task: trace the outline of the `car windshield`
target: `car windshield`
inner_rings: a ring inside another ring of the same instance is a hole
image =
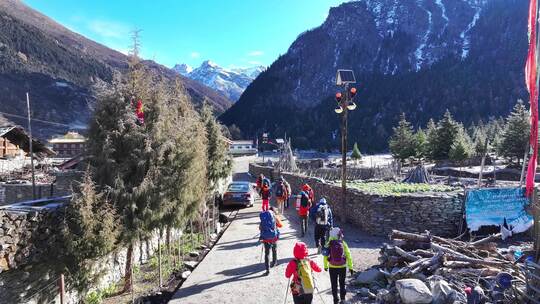
[[[240,183],[237,184],[233,183],[234,184],[230,184],[228,188],[228,191],[233,192],[247,192],[249,191],[249,187],[248,184]]]

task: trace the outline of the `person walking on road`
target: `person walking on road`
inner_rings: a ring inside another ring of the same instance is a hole
[[[277,262],[277,243],[280,234],[279,229],[283,227],[282,223],[278,216],[276,215],[273,207],[271,207],[270,210],[261,212],[259,216],[261,221],[259,226],[260,234],[260,240],[263,244],[264,248],[265,260],[265,267],[266,271],[265,275],[268,275],[270,271],[270,268],[276,266]],[[272,262],[270,265],[270,251],[272,251]]]
[[[334,303],[344,303],[346,295],[345,281],[347,268],[352,276],[353,274],[353,264],[349,248],[347,244],[344,240],[343,234],[340,228],[335,227],[330,230],[330,237],[325,247],[323,261],[325,271],[329,271],[332,292]],[[338,282],[339,284],[339,299],[338,296]]]
[[[300,205],[298,210],[298,214],[301,220],[301,236],[304,237],[306,232],[307,232],[308,226],[308,221],[309,211],[311,207],[312,203],[312,200],[310,199],[309,190],[309,186],[305,184],[302,189],[302,191],[300,194]]]
[[[315,206],[311,208],[310,213],[310,218],[315,222],[314,235],[315,241],[315,245],[318,249],[317,253],[320,254],[323,246],[325,246],[328,232],[333,226],[333,215],[330,207],[327,203],[326,198],[321,198],[319,202]]]
[[[286,209],[289,208],[290,202],[290,198],[292,194],[292,190],[290,185],[283,177],[283,182],[286,188],[287,192],[287,197],[285,201],[285,207]]]
[[[259,194],[260,196],[261,194],[262,185],[264,178],[265,180],[265,176],[262,174],[260,174],[257,179],[256,182],[256,189]]]
[[[275,191],[274,196],[275,194],[278,210],[279,214],[283,214],[284,210],[284,205],[287,198],[287,189],[284,183],[283,177],[280,177],[277,182],[275,186]]]
[[[313,261],[308,258],[308,249],[305,243],[299,242],[294,245],[293,253],[295,258],[288,263],[285,274],[286,278],[291,278],[291,282],[290,287],[293,298],[294,304],[308,304],[312,303],[314,290],[316,288],[314,283],[313,272],[321,272],[321,268]]]
[[[261,184],[261,188],[260,193],[262,200],[262,211],[265,211],[269,210],[269,203],[271,195],[271,186],[270,182],[267,178],[263,178]]]

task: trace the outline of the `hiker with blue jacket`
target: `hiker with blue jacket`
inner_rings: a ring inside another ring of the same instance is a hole
[[[319,202],[311,208],[310,213],[310,217],[315,223],[314,233],[315,241],[315,245],[318,249],[317,253],[320,254],[323,246],[326,244],[327,235],[329,231],[333,226],[333,215],[330,207],[327,202],[325,198],[321,198]]]
[[[263,243],[264,247],[265,261],[265,267],[266,271],[265,275],[269,275],[270,267],[276,266],[277,262],[277,242],[280,235],[279,228],[283,227],[282,223],[278,216],[275,213],[274,207],[270,207],[269,210],[261,212],[259,216],[261,221],[259,227],[260,231],[260,235],[259,240]],[[271,265],[269,261],[270,255],[270,251],[272,251],[272,262]]]
[[[353,274],[353,263],[348,245],[344,240],[343,234],[341,228],[335,227],[330,230],[329,239],[325,247],[323,259],[324,267],[325,271],[329,271],[333,298],[335,304],[340,303],[344,303],[346,294],[345,281],[347,268],[352,276]],[[339,284],[339,289],[340,293],[338,299],[338,282]]]

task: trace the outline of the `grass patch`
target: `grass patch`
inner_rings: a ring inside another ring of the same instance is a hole
[[[407,183],[387,182],[362,182],[358,181],[356,182],[349,182],[348,187],[359,190],[366,193],[381,195],[389,195],[398,196],[403,194],[420,193],[436,193],[451,192],[457,190],[457,188],[439,184],[411,184]]]

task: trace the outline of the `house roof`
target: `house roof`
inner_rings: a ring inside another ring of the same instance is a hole
[[[19,146],[23,150],[28,153],[30,152],[30,139],[28,135],[22,127],[14,126],[4,126],[0,128],[0,137],[6,138],[12,143]],[[54,156],[55,152],[48,148],[41,142],[33,138],[32,143],[34,153],[39,157]]]
[[[252,145],[253,143],[253,141],[251,140],[233,140],[232,143],[234,145]]]

